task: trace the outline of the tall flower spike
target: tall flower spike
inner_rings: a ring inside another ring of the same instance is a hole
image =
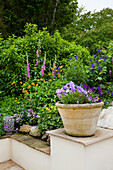
[[[56,54],[55,56],[55,60],[53,64],[52,76],[55,77],[56,77]]]
[[[37,48],[36,55],[36,56],[39,57],[38,50]],[[38,58],[37,57],[36,62],[36,65],[38,65]]]
[[[28,60],[28,56],[26,52],[27,58],[27,72],[26,70],[27,73],[26,78],[27,76],[26,80],[26,82],[28,77],[30,80],[30,72]]]
[[[45,66],[46,56],[46,51],[45,53],[44,62],[42,66],[42,70],[41,71],[43,77],[44,75]]]

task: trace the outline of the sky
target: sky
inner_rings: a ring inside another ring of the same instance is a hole
[[[95,9],[97,11],[95,12],[102,10],[103,8],[107,8],[108,7],[113,9],[113,0],[77,0],[78,2],[79,7],[81,7],[83,5],[87,11],[92,11],[92,13]]]

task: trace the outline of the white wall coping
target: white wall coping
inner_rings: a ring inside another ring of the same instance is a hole
[[[49,135],[59,137],[57,138],[62,138],[66,140],[70,140],[70,141],[79,143],[85,146],[87,146],[101,141],[104,140],[109,139],[107,138],[112,138],[113,136],[113,130],[106,129],[97,127],[95,135],[94,135],[90,137],[76,137],[70,136],[66,134],[64,128],[50,131],[47,132]]]

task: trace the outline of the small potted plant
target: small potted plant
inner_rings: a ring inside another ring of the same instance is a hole
[[[75,85],[72,81],[69,83],[68,83],[60,89],[57,89],[56,94],[57,92],[57,97],[59,98],[60,102],[57,102],[56,105],[61,116],[65,130],[65,131],[68,135],[77,136],[91,136],[95,134],[96,128],[97,123],[99,115],[104,104],[98,97],[99,96],[95,94],[95,89],[93,88],[88,87],[87,85],[83,85],[84,88],[81,88],[83,87]]]

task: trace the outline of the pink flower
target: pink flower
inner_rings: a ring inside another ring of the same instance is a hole
[[[38,57],[39,57],[38,50],[37,48],[36,55]]]
[[[112,73],[112,71],[110,69],[109,72],[110,76]]]

